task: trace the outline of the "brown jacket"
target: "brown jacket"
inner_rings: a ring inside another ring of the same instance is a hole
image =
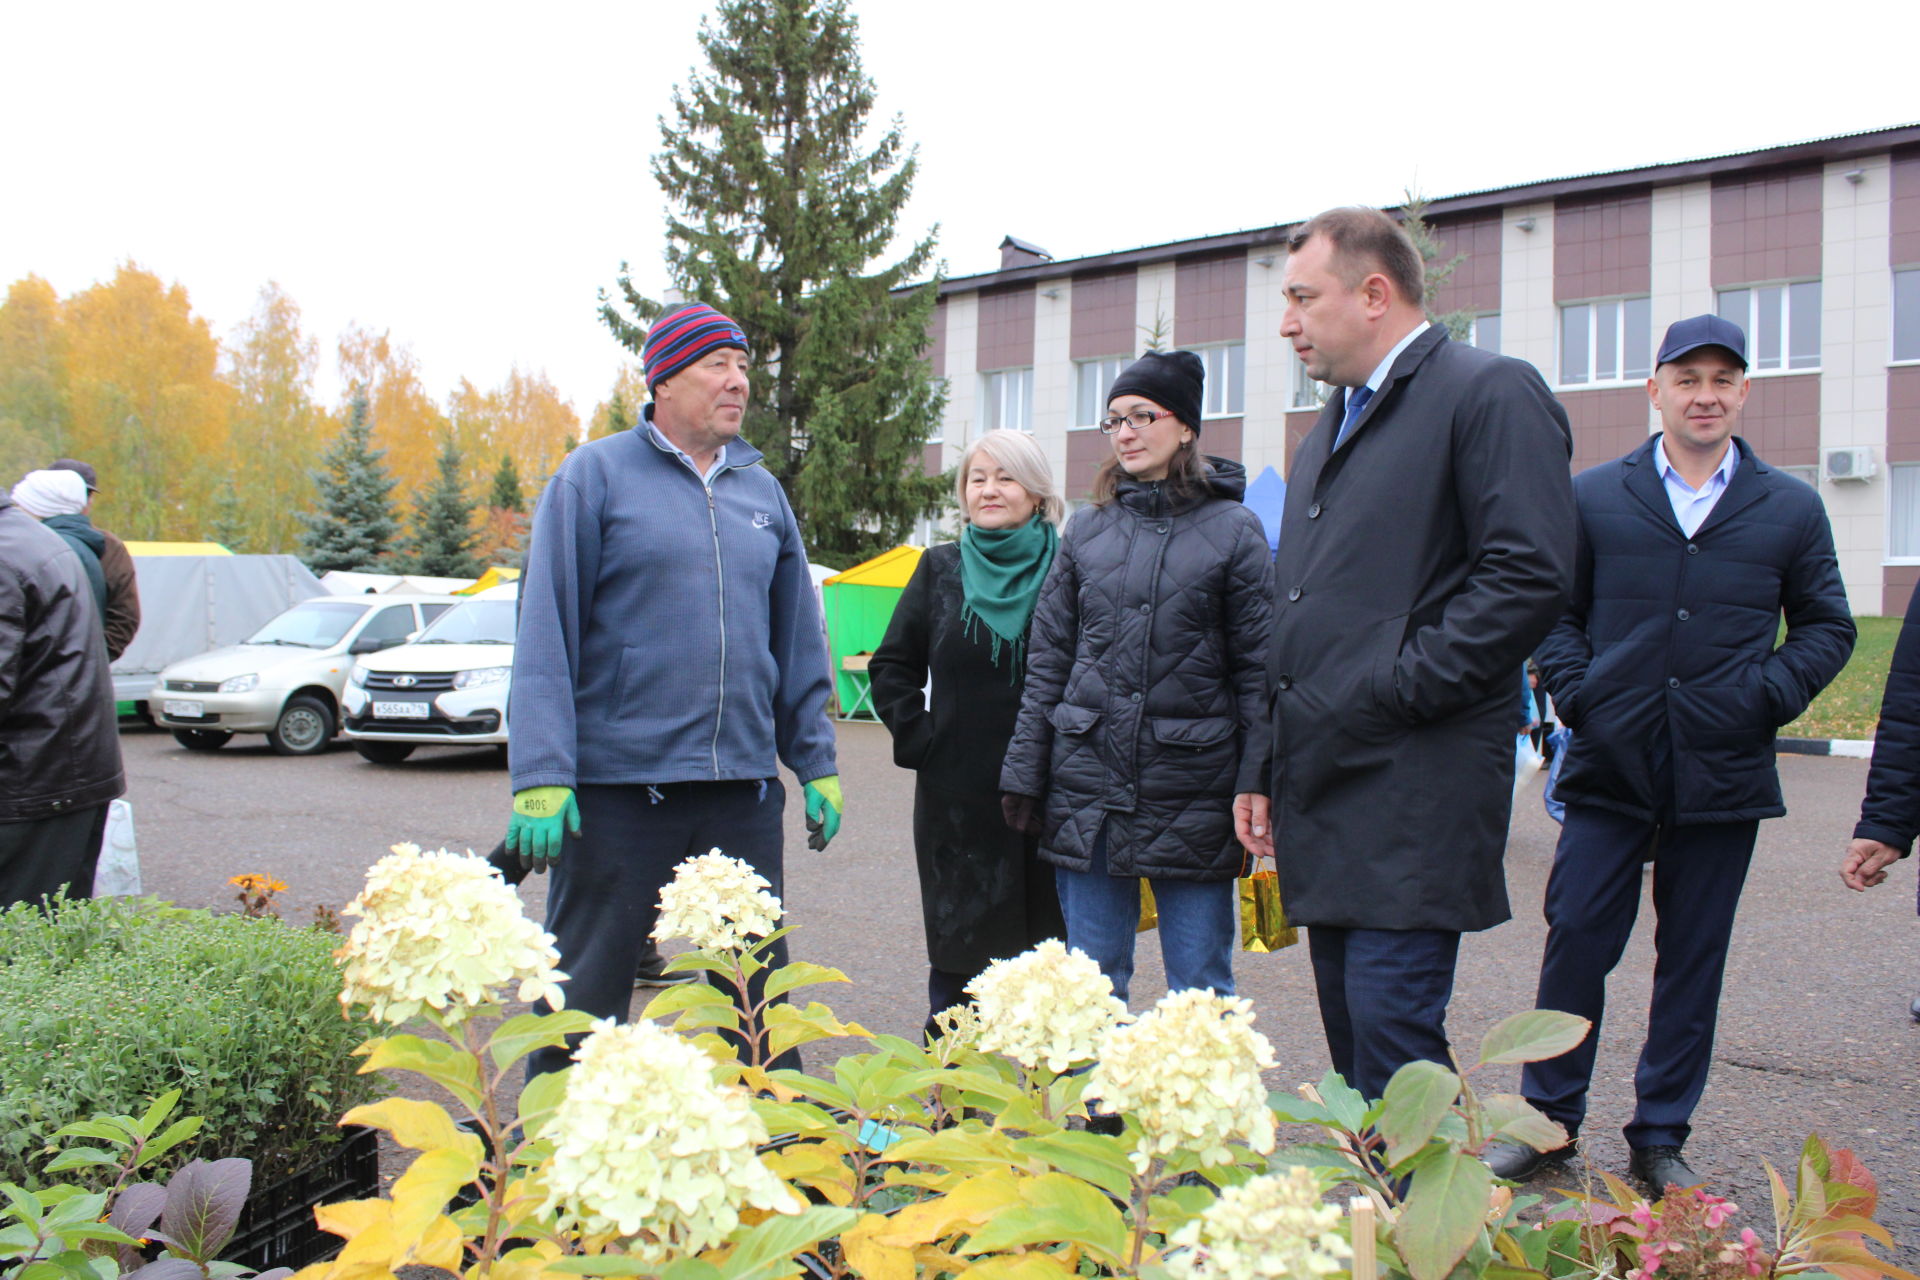
[[[141,612],[134,562],[123,541],[107,530],[99,530],[106,544],[99,557],[107,591],[104,630],[109,661],[117,661],[132,641],[140,626]]]

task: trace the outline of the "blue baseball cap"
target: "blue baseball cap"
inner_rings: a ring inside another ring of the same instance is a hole
[[[1676,321],[1666,332],[1656,358],[1656,367],[1674,361],[1702,346],[1720,346],[1732,353],[1743,369],[1748,366],[1744,333],[1738,325],[1714,314],[1704,314]]]

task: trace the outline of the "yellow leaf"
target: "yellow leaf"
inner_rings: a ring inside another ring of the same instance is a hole
[[[462,1145],[462,1139],[478,1145],[478,1137],[457,1127],[444,1108],[435,1103],[401,1098],[390,1098],[383,1101],[354,1108],[343,1117],[341,1123],[371,1126],[388,1132],[398,1144],[415,1150],[424,1151]]]
[[[443,1215],[431,1222],[424,1234],[410,1250],[409,1261],[423,1266],[436,1267],[448,1271],[457,1271],[463,1259],[465,1237],[451,1219]]]
[[[999,1212],[1022,1204],[1021,1183],[1011,1175],[996,1173],[974,1177],[961,1182],[945,1195],[907,1206],[896,1213],[875,1233],[875,1239],[883,1243],[904,1247],[941,1240],[957,1231],[983,1224]]]
[[[868,1214],[841,1236],[841,1249],[852,1271],[866,1280],[914,1280],[915,1273],[914,1258],[912,1250],[878,1240],[875,1235],[888,1226],[888,1220],[880,1215]]]
[[[423,1152],[396,1181],[391,1192],[392,1208],[391,1219],[396,1236],[403,1241],[410,1241],[424,1233],[435,1218],[441,1216],[452,1196],[477,1178],[479,1170],[480,1142],[470,1138],[471,1146],[466,1149],[449,1147]]]
[[[340,1202],[317,1207],[315,1213],[318,1226],[323,1230],[350,1240],[375,1225],[383,1225],[390,1221],[391,1205],[386,1200],[372,1199]]]
[[[1045,1252],[1027,1252],[988,1258],[959,1273],[957,1280],[1059,1280],[1076,1274],[1060,1259]]]

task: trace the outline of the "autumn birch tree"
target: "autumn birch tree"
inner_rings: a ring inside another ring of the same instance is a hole
[[[236,551],[291,552],[302,530],[296,514],[311,501],[312,483],[308,473],[327,431],[329,419],[312,395],[318,360],[318,342],[301,331],[299,307],[277,284],[270,282],[259,293],[253,313],[236,328],[227,356],[227,371],[235,393],[231,427],[233,509],[222,517],[239,545],[227,544]]]

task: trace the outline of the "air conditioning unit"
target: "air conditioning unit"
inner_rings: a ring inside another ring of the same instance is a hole
[[[1867,446],[1830,448],[1823,451],[1823,472],[1828,482],[1864,482],[1870,479],[1877,471],[1873,447]]]

